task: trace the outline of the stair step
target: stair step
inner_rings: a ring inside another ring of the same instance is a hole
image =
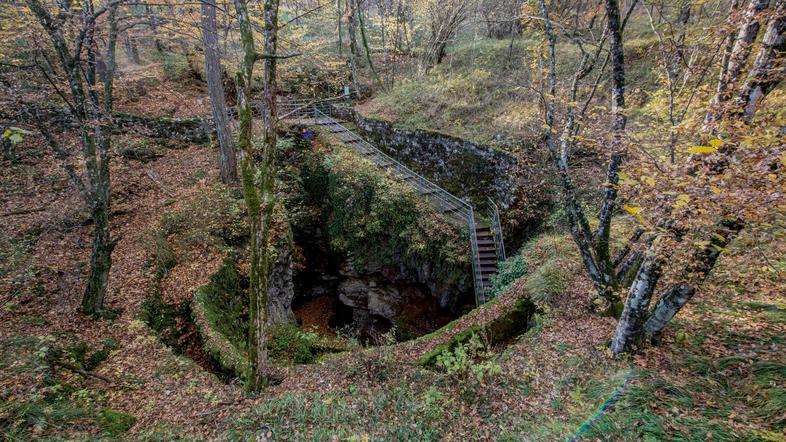
[[[446,213],[451,213],[456,212],[460,210],[458,207],[449,207],[451,208],[444,209],[442,212],[443,214]]]

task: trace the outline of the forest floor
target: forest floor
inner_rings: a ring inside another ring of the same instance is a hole
[[[79,314],[80,292],[90,248],[90,232],[80,198],[44,144],[32,136],[18,146],[19,160],[2,163],[2,204],[0,296],[0,433],[10,440],[116,438],[139,440],[251,440],[263,425],[273,428],[278,440],[564,440],[574,434],[628,377],[620,401],[582,435],[587,440],[786,440],[786,301],[783,296],[786,246],[782,235],[767,229],[754,230],[727,253],[706,290],[683,311],[657,347],[649,347],[632,359],[612,359],[607,347],[615,322],[593,311],[591,286],[582,273],[569,238],[559,234],[542,235],[525,246],[521,253],[528,269],[491,308],[476,310],[456,322],[451,330],[400,344],[364,349],[333,355],[315,364],[282,367],[283,382],[254,395],[247,394],[238,380],[226,382],[183,355],[175,354],[139,317],[146,298],[157,289],[169,303],[186,302],[220,265],[225,252],[211,244],[190,240],[174,250],[178,263],[159,279],[149,263],[149,234],[159,229],[166,214],[189,210],[195,219],[210,219],[216,184],[215,149],[201,144],[162,148],[163,155],[146,163],[115,156],[112,163],[113,195],[112,227],[119,241],[114,252],[107,304],[120,312],[116,319],[93,319]],[[465,372],[451,375],[416,364],[418,357],[466,327],[483,322],[522,296],[535,297],[540,308],[528,332],[510,342],[485,350],[482,360],[468,363],[493,371],[481,380]],[[54,347],[74,354],[82,342],[94,353],[114,341],[109,352],[87,376],[62,367],[52,370],[46,359]],[[157,143],[122,136],[117,143]]]

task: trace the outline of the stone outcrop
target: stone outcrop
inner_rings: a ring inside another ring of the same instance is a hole
[[[353,327],[359,334],[373,339],[385,332],[394,324],[411,322],[406,326],[418,328],[414,323],[427,323],[429,312],[456,310],[462,299],[471,294],[472,287],[446,284],[438,279],[431,263],[426,263],[415,266],[408,266],[402,263],[396,266],[379,266],[372,263],[360,271],[349,264],[351,258],[341,266],[337,291],[340,302],[353,310]],[[461,283],[467,282],[462,279]]]
[[[460,198],[469,198],[478,211],[481,217],[486,215],[488,198],[492,198],[499,208],[506,245],[511,252],[517,249],[539,227],[551,212],[560,192],[553,182],[554,174],[545,156],[545,150],[532,143],[525,143],[515,148],[516,154],[437,132],[425,130],[410,130],[397,127],[390,122],[364,116],[358,112],[344,109],[342,117],[354,120],[364,136],[399,161]]]
[[[294,296],[293,269],[293,265],[291,249],[291,245],[289,241],[282,241],[279,245],[277,255],[277,260],[269,276],[268,289],[268,321],[272,324],[277,324],[294,322],[295,318],[292,308],[292,303]]]
[[[187,118],[183,119],[160,117],[153,117],[123,113],[114,113],[113,118],[116,131],[120,133],[131,132],[141,135],[154,138],[164,138],[197,143],[207,142],[215,131],[213,125],[212,118]]]
[[[447,190],[460,197],[469,197],[477,207],[485,207],[487,197],[494,199],[501,208],[507,208],[514,204],[513,197],[517,183],[512,172],[516,166],[515,158],[508,153],[466,140],[435,132],[420,130],[406,130],[396,127],[388,122],[366,117],[356,112],[353,118],[363,134],[392,156]]]
[[[215,131],[212,119],[208,117],[180,118],[157,117],[119,112],[113,113],[114,133],[123,134],[129,132],[148,137],[169,139],[197,143],[207,142]],[[51,106],[49,107],[24,109],[17,111],[15,115],[5,115],[0,112],[0,118],[5,118],[15,121],[31,122],[32,115],[37,115],[38,117],[62,128],[78,128],[78,124],[67,108]]]

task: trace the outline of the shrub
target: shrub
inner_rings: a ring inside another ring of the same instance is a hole
[[[298,364],[305,364],[313,362],[314,360],[322,350],[320,343],[320,338],[316,333],[303,331],[297,326],[293,324],[281,324],[274,326],[271,330],[268,345],[269,356],[275,360]]]
[[[444,369],[448,376],[452,378],[459,386],[463,394],[476,392],[478,388],[488,377],[498,375],[502,372],[501,366],[492,359],[493,355],[478,335],[473,333],[469,340],[456,346],[452,350],[447,349],[437,356],[437,367]]]
[[[498,264],[498,273],[491,278],[492,287],[489,292],[492,297],[496,297],[502,293],[516,280],[526,275],[528,271],[526,259],[521,255],[515,255]]]
[[[543,303],[547,302],[551,296],[559,294],[565,290],[567,285],[567,279],[565,275],[565,269],[559,265],[559,261],[555,260],[550,260],[542,265],[527,279],[526,286],[527,292],[531,299],[537,303]]]

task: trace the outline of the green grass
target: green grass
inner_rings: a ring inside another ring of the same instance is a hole
[[[706,356],[700,346],[686,349],[686,355],[671,374],[652,370],[642,371],[631,386],[625,390],[618,404],[591,427],[587,434],[589,438],[615,433],[620,440],[666,441],[705,441],[711,433],[713,440],[782,440],[767,438],[784,431],[786,424],[782,411],[786,408],[786,390],[783,385],[786,374],[786,365],[740,355],[732,355],[715,359]],[[739,430],[728,424],[736,420],[739,429],[744,423],[739,419],[755,419],[760,426],[772,429],[768,432]],[[682,370],[690,375],[677,375],[678,370]]]
[[[46,359],[50,348],[61,343],[51,336],[36,337],[12,337],[0,341],[0,381],[4,386],[10,379],[30,378],[35,380],[34,388],[20,392],[19,396],[3,392],[0,396],[0,437],[4,440],[64,440],[84,439],[91,433],[98,432],[108,437],[118,437],[127,431],[136,421],[135,417],[107,408],[98,407],[103,400],[103,393],[81,386],[79,377],[67,382],[56,376]],[[109,340],[105,347],[92,355],[83,366],[87,369],[98,363],[103,354],[97,355],[114,346]]]
[[[380,437],[389,440],[427,441],[439,440],[458,418],[458,410],[449,403],[449,399],[434,388],[419,392],[403,384],[387,389],[352,389],[348,392],[304,393],[288,393],[282,396],[270,398],[251,412],[235,421],[229,435],[230,440],[253,440],[261,422],[271,427],[285,440],[323,441],[335,436],[340,440],[376,440]]]

